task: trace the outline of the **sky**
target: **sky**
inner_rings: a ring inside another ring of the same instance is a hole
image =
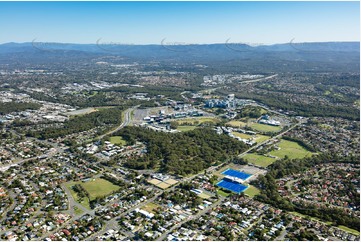
[[[356,41],[360,41],[360,2],[354,2],[0,2],[0,43],[15,42],[29,42],[33,41],[42,42],[79,43],[130,44],[182,44],[221,43],[269,44],[295,42]]]

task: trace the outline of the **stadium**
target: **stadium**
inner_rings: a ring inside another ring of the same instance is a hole
[[[245,191],[248,187],[248,186],[243,184],[246,180],[250,178],[252,175],[239,171],[231,169],[228,169],[221,173],[226,176],[219,182],[216,185],[220,187],[238,194]]]

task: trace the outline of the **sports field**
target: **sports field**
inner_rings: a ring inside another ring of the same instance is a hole
[[[257,131],[262,132],[278,132],[282,130],[282,127],[280,126],[274,126],[263,124],[256,123],[252,123],[249,127]]]
[[[122,145],[120,146],[126,145],[126,141],[120,136],[112,136],[109,138],[109,142],[111,142],[113,144],[118,145]]]
[[[254,165],[262,167],[266,167],[276,161],[276,160],[277,159],[268,157],[261,155],[255,154],[249,153],[251,154],[246,154],[243,158],[250,163],[254,164]]]
[[[282,139],[278,144],[278,145],[280,148],[280,150],[274,150],[270,152],[270,154],[279,158],[283,158],[286,156],[287,156],[291,159],[303,158],[307,156],[311,156],[312,154],[312,152],[308,151],[297,143],[292,141],[284,140]]]
[[[90,200],[94,200],[95,198],[105,196],[110,194],[115,191],[119,190],[121,188],[118,186],[113,184],[105,179],[98,178],[87,182],[78,182],[78,184],[82,185],[83,188],[89,193],[90,199]]]

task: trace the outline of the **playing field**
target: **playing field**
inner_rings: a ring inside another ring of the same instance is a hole
[[[115,145],[122,145],[120,146],[126,145],[126,141],[124,139],[123,140],[121,136],[112,136],[109,138],[109,142],[110,142]]]
[[[274,126],[263,124],[255,123],[253,123],[249,126],[253,129],[260,132],[278,132],[282,130],[282,127],[280,126]]]
[[[184,132],[189,131],[196,129],[196,126],[179,126],[178,125],[177,130]]]
[[[121,188],[118,186],[113,184],[105,179],[98,178],[87,182],[82,182],[78,183],[81,184],[84,189],[89,193],[90,199],[91,200],[96,199],[94,198],[105,196],[110,194],[115,191],[119,190]]]
[[[267,157],[262,155],[254,154],[246,154],[243,158],[248,162],[257,166],[264,167],[266,167],[276,161],[276,159],[274,158]]]
[[[312,154],[312,152],[308,151],[297,143],[292,141],[284,140],[282,139],[278,144],[278,145],[280,148],[280,150],[275,150],[270,152],[270,154],[279,158],[283,158],[286,156],[287,156],[291,159],[303,158],[307,156],[311,156]]]

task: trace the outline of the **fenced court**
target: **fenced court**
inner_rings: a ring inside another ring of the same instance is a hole
[[[217,186],[224,188],[224,189],[229,190],[238,194],[244,191],[249,187],[234,181],[230,180],[226,178],[223,178],[219,183],[218,181]]]
[[[249,174],[239,171],[231,169],[227,169],[226,171],[222,172],[222,174],[229,176],[240,178],[240,179],[245,180],[252,176],[253,175]]]

